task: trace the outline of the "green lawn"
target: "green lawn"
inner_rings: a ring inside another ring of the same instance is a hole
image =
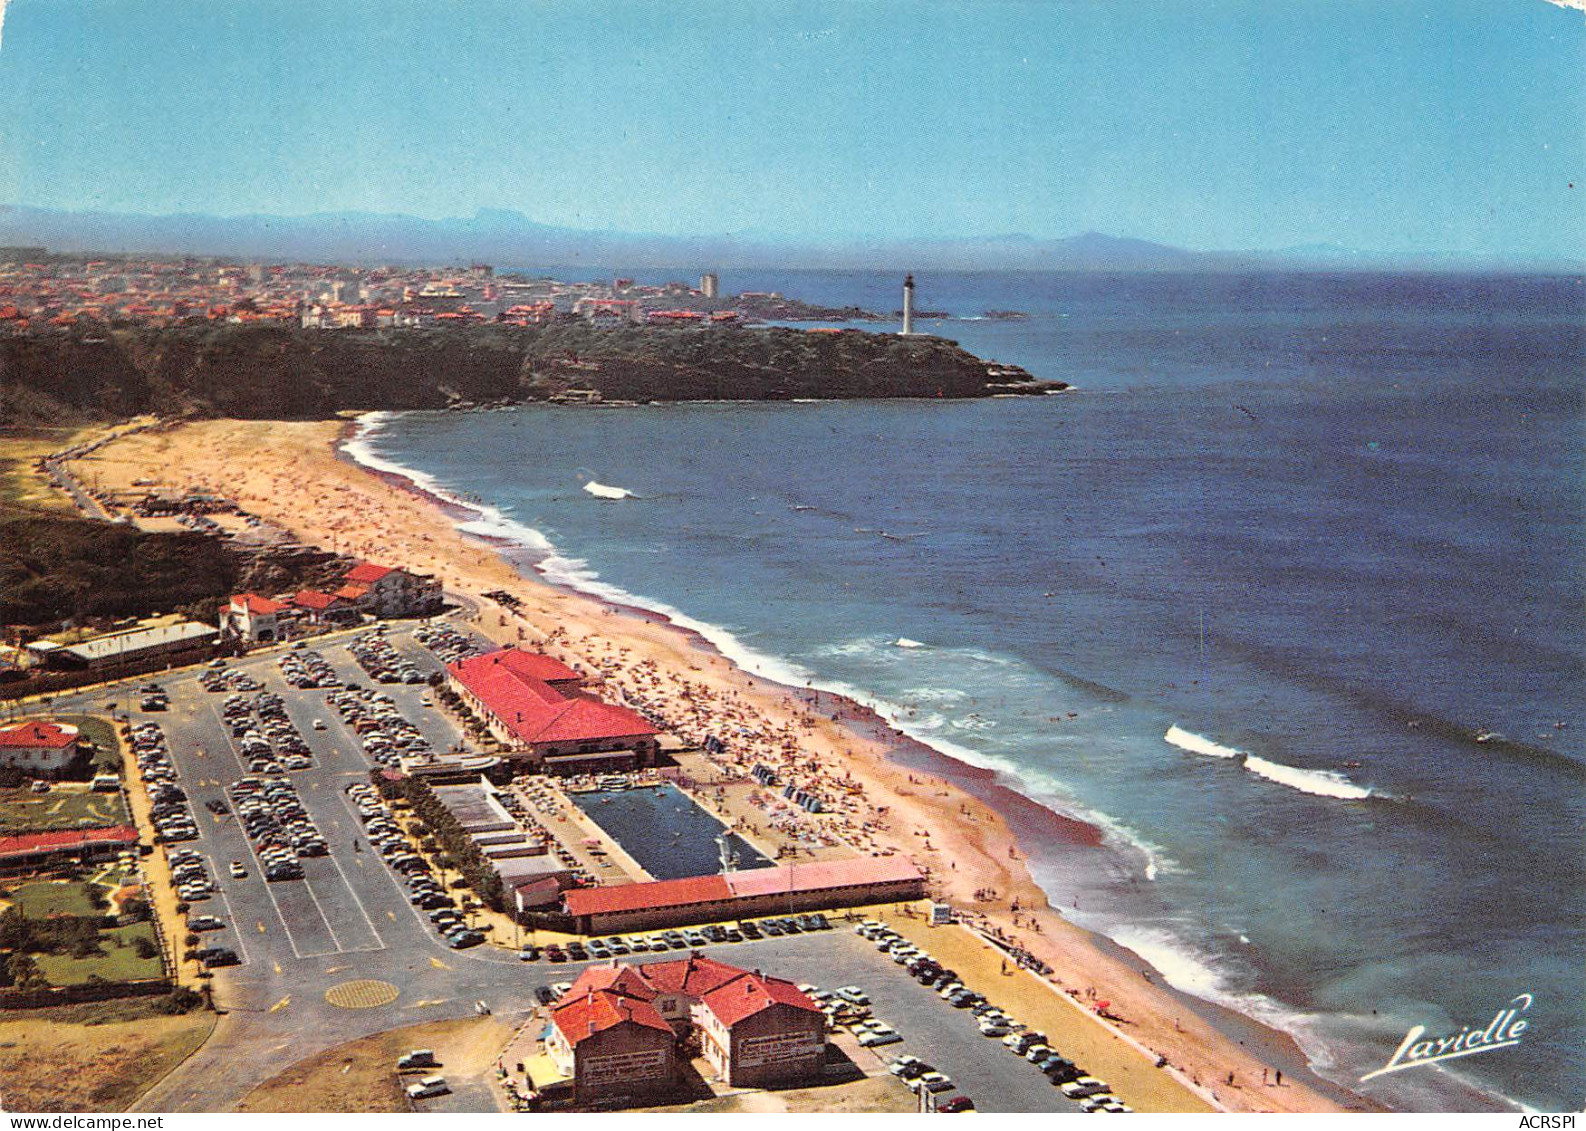
[[[98,716],[78,715],[59,716],[59,721],[79,727],[84,740],[93,743],[96,748],[94,759],[95,772],[120,773],[122,765],[120,742],[114,726],[107,720]]]
[[[30,918],[43,918],[53,914],[88,916],[106,914],[105,909],[95,907],[88,899],[89,884],[82,882],[59,883],[55,882],[35,882],[22,885],[7,896]]]
[[[131,823],[120,793],[94,793],[71,785],[57,785],[51,792],[37,795],[26,788],[0,789],[0,832],[11,834],[22,832],[99,827]]]
[[[127,981],[162,977],[164,970],[157,950],[152,958],[138,958],[132,941],[139,936],[155,942],[153,927],[148,923],[137,923],[100,932],[100,940],[104,954],[82,959],[59,955],[40,954],[35,956],[39,968],[51,985],[60,986],[79,984],[96,975],[109,981]]]

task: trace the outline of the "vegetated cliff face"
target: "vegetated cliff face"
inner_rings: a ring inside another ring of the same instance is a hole
[[[595,327],[579,321],[539,327],[477,326],[427,330],[321,331],[259,326],[92,327],[0,338],[0,421],[123,416],[146,412],[280,419],[324,418],[346,410],[443,408],[455,404],[543,399],[573,389],[595,390],[606,399],[638,400],[840,398],[921,396],[970,397],[989,395],[986,363],[946,340],[924,336],[905,338],[859,332],[815,333],[778,328]]]

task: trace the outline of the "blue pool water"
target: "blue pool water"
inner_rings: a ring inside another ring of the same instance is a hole
[[[716,839],[727,827],[671,784],[650,787],[568,794],[574,803],[615,839],[650,875],[662,880],[717,874],[722,870]],[[771,862],[735,834],[725,834],[738,855],[738,869],[770,867]]]

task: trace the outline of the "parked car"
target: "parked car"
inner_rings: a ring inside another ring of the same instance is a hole
[[[1101,1094],[1110,1090],[1109,1086],[1103,1081],[1092,1076],[1081,1076],[1074,1080],[1061,1086],[1061,1090],[1064,1096],[1071,1099],[1081,1099]]]
[[[429,1076],[414,1084],[408,1086],[406,1090],[410,1099],[417,1100],[445,1094],[450,1090],[443,1076]]]

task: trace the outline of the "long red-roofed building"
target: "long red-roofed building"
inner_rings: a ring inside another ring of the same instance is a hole
[[[602,702],[583,693],[581,675],[552,658],[508,648],[455,662],[447,668],[453,690],[486,722],[493,734],[513,751],[508,757],[545,771],[581,773],[627,769],[652,763],[658,748],[656,727],[639,714],[627,708]]]
[[[581,934],[598,934],[643,930],[758,916],[907,901],[925,896],[924,877],[917,867],[902,857],[863,857],[735,871],[729,874],[572,890],[563,894],[564,907]]]
[[[16,874],[64,864],[72,861],[83,862],[114,857],[121,852],[135,847],[138,842],[138,830],[126,824],[112,827],[38,832],[0,837],[0,872]]]

